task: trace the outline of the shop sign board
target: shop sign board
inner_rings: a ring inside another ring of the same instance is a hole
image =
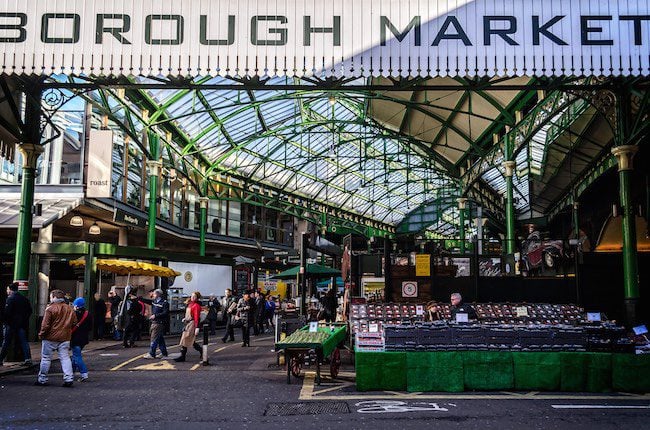
[[[402,297],[409,298],[413,298],[418,296],[418,288],[417,281],[406,281],[402,282]]]
[[[116,208],[114,214],[114,221],[120,223],[126,224],[134,227],[145,228],[147,224],[147,220],[145,218],[135,214],[129,213],[121,209]]]
[[[111,198],[112,163],[113,133],[111,130],[91,130],[88,145],[88,164],[86,180],[86,197],[93,198]]]
[[[32,74],[69,73],[93,75],[224,76],[344,76],[348,77],[469,76],[610,76],[650,74],[648,26],[650,19],[650,5],[647,1],[557,0],[453,0],[378,0],[332,1],[220,0],[200,1],[148,0],[112,2],[57,0],[22,0],[0,2],[0,50],[3,54],[2,73]]]
[[[416,254],[415,259],[416,277],[430,277],[430,269],[431,265],[430,260],[430,254]]]

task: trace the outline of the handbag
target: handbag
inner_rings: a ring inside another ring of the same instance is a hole
[[[240,315],[239,312],[231,317],[231,326],[235,328],[243,327],[243,320]]]

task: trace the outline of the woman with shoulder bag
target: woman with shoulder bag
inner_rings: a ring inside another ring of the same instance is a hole
[[[202,349],[196,341],[196,337],[199,332],[199,323],[201,319],[201,306],[200,302],[201,294],[197,291],[191,294],[191,296],[187,304],[186,313],[183,321],[185,324],[183,332],[179,344],[181,348],[181,355],[173,360],[177,362],[185,362],[188,348],[192,347],[199,352],[200,356],[202,353]]]

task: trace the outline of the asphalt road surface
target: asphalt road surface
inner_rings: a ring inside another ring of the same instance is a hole
[[[286,383],[286,371],[277,365],[271,337],[253,337],[252,348],[242,348],[238,342],[223,344],[219,339],[209,347],[211,365],[201,367],[197,351],[188,351],[188,361],[184,363],[142,359],[148,342],[143,341],[134,349],[111,348],[86,354],[85,359],[90,371],[90,381],[82,383],[76,382],[73,388],[63,388],[59,364],[54,362],[48,387],[34,387],[35,373],[31,372],[0,377],[0,428],[41,429],[101,428],[194,429],[374,429],[460,428],[467,429],[591,429],[650,428],[650,396],[620,393],[607,395],[556,393],[406,393],[384,392],[360,393],[355,390],[353,369],[347,355],[343,355],[344,366],[338,380],[329,380],[327,367],[322,373],[326,376],[321,385],[315,384],[313,366],[303,368],[303,377]],[[179,353],[176,347],[169,350],[171,355]]]

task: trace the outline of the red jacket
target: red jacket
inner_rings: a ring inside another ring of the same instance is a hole
[[[201,327],[199,325],[201,313],[202,308],[199,302],[194,302],[190,301],[188,305],[189,311],[190,309],[190,314],[192,317],[195,323],[195,327],[197,328]]]

